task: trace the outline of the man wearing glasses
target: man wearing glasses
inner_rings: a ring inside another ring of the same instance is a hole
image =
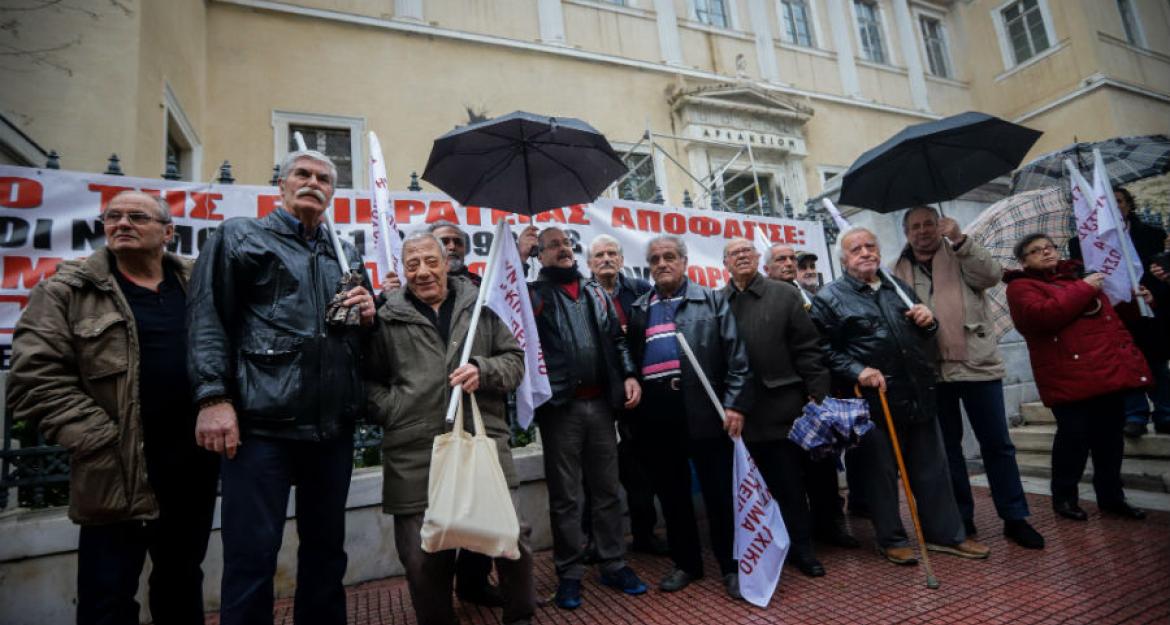
[[[186,290],[192,264],[164,250],[175,234],[168,205],[155,196],[126,190],[111,199],[101,214],[107,244],[87,258],[62,262],[53,277],[36,285],[14,334],[12,368],[9,379],[8,408],[13,417],[37,424],[47,440],[71,451],[70,518],[81,526],[78,553],[77,623],[138,623],[139,608],[135,597],[146,554],[150,552],[152,567],[147,596],[154,623],[203,623],[203,563],[216,499],[218,457],[198,447],[193,436],[196,414],[187,375]]]

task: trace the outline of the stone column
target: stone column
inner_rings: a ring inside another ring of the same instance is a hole
[[[659,39],[660,53],[663,61],[670,65],[682,65],[683,61],[676,14],[673,0],[653,0]]]
[[[826,0],[825,5],[831,28],[834,47],[836,51],[838,67],[843,90],[846,95],[852,97],[862,97],[854,57],[851,34],[853,27],[844,3],[850,0]]]
[[[913,105],[917,109],[928,112],[930,108],[927,92],[922,61],[920,56],[913,22],[907,0],[892,0],[897,32],[908,73],[910,93]]]
[[[770,30],[771,21],[768,16],[764,0],[747,0],[752,27],[755,31],[755,39],[760,75],[762,79],[768,82],[779,82],[779,74],[774,43]]]
[[[559,45],[565,45],[564,16],[560,0],[538,0],[538,16],[541,42]]]

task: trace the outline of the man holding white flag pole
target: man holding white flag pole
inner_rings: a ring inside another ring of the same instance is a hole
[[[690,463],[694,464],[706,509],[712,547],[727,594],[740,599],[740,570],[733,548],[735,530],[732,490],[735,449],[729,437],[739,437],[750,401],[750,374],[747,354],[724,294],[693,283],[686,278],[687,247],[680,237],[665,235],[650,240],[646,256],[656,288],[636,300],[629,317],[628,334],[633,358],[641,373],[646,398],[635,421],[635,438],[644,456],[662,506],[674,569],[659,582],[661,591],[677,592],[705,574],[692,498]],[[675,334],[683,334],[696,353],[698,365],[685,363]],[[702,379],[705,375],[714,386],[720,400],[715,407],[707,400]]]

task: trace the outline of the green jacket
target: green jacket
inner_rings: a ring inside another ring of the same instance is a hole
[[[54,276],[38,284],[31,292],[29,302],[15,329],[7,396],[8,411],[12,419],[25,419],[37,424],[47,440],[65,447],[71,452],[69,517],[78,524],[97,524],[158,518],[158,502],[147,480],[138,397],[139,371],[139,346],[133,314],[111,271],[111,253],[103,247],[87,258],[62,262]],[[173,268],[184,290],[187,286],[193,261],[167,253],[163,261]]]
[[[388,514],[415,514],[425,512],[428,500],[428,482],[433,438],[451,429],[444,419],[450,397],[449,374],[458,367],[478,290],[467,279],[450,278],[449,285],[455,285],[455,300],[451,321],[450,341],[444,345],[436,328],[405,298],[406,288],[393,291],[378,312],[376,327],[368,349],[365,369],[370,417],[383,426],[383,511]],[[517,480],[508,443],[510,433],[505,410],[505,394],[519,386],[524,374],[524,353],[507,327],[491,310],[484,308],[476,332],[471,361],[480,369],[480,389],[475,393],[489,437],[496,440],[500,463],[511,488],[517,486]],[[469,402],[465,399],[465,426],[469,431],[473,428]]]

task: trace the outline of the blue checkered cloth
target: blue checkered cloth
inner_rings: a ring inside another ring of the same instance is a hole
[[[814,459],[822,459],[834,456],[842,451],[859,445],[861,438],[874,426],[869,417],[868,403],[863,399],[842,399],[827,397],[819,405],[811,401],[804,407],[803,414],[793,424],[788,438],[809,452]]]

